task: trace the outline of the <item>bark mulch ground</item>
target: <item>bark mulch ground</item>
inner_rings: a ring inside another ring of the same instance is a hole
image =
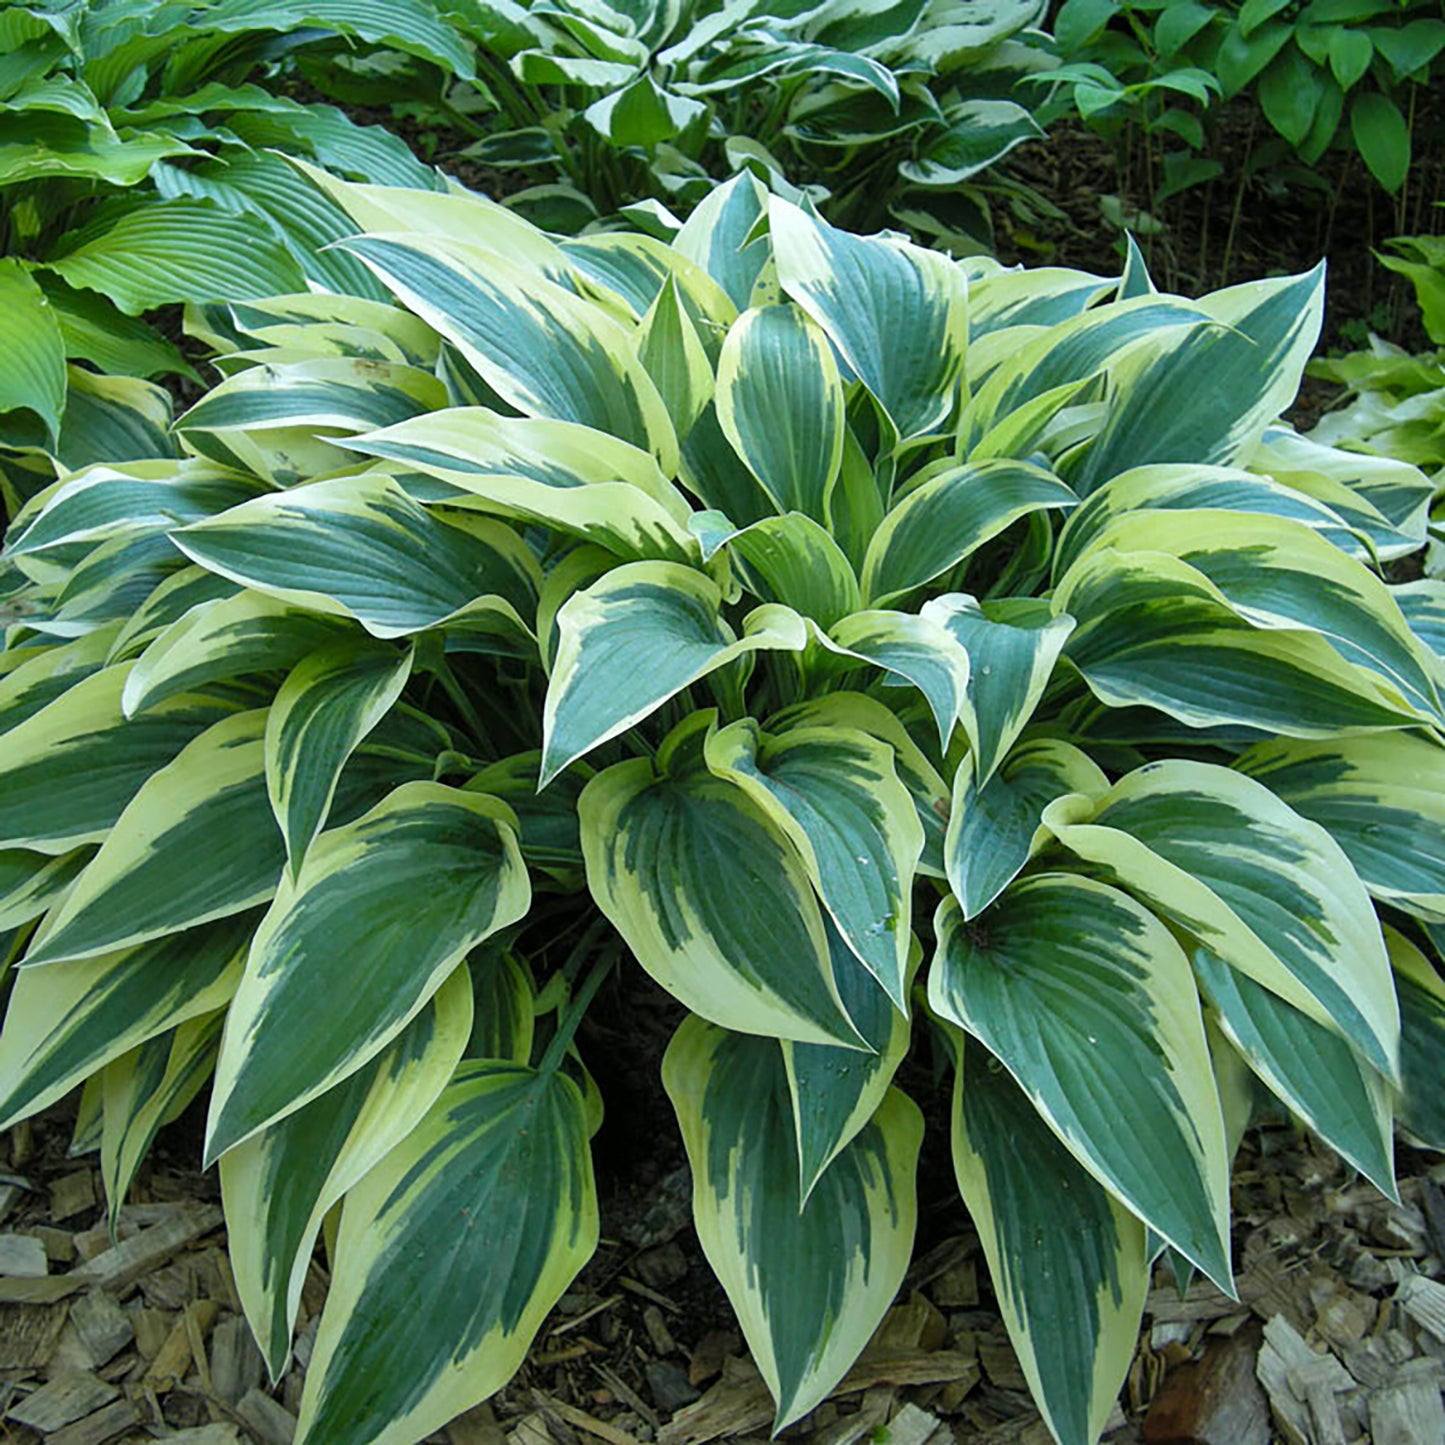
[[[1346,1445],[1441,1445],[1445,1437],[1445,1164],[1401,1146],[1400,1203],[1388,1201],[1308,1136],[1282,1122],[1250,1132],[1233,1179],[1239,1301],[1196,1279],[1184,1294],[1161,1262],[1132,1371],[1106,1438],[1114,1445]],[[327,1281],[323,1252],[310,1267],[290,1370],[277,1385],[267,1381],[235,1296],[214,1178],[187,1168],[195,1133],[184,1121],[161,1139],[110,1235],[94,1160],[68,1156],[70,1122],[60,1109],[5,1136],[0,1161],[0,1440],[58,1445],[133,1445],[159,1438],[192,1445],[288,1445]],[[641,1188],[604,1188],[604,1245],[542,1331],[524,1369],[501,1394],[432,1438],[440,1445],[699,1445],[723,1439],[765,1445],[772,1407],[689,1226],[686,1171],[673,1167]],[[957,1201],[924,1196],[923,1251],[879,1332],[836,1393],[785,1436],[810,1445],[889,1441],[894,1445],[1048,1445],[994,1303],[978,1244]]]

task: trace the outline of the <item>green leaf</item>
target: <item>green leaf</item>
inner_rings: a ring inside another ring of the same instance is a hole
[[[797,1142],[801,1197],[804,1203],[829,1165],[875,1114],[911,1044],[911,1024],[870,972],[861,966],[830,920],[825,920],[830,956],[841,1000],[861,1036],[874,1051],[871,1055],[839,1046],[782,1041]],[[904,990],[911,987],[923,954],[915,938],[910,943]]]
[[[665,404],[637,355],[627,330],[602,308],[492,252],[435,236],[371,236],[346,243],[402,302],[456,346],[502,398],[524,414],[585,424],[652,452],[668,476],[677,472],[677,441]]]
[[[1377,90],[1366,90],[1356,95],[1350,108],[1351,132],[1357,148],[1374,178],[1391,194],[1399,191],[1409,172],[1412,146],[1409,125],[1393,99]]]
[[[380,1161],[406,1139],[449,1082],[466,1045],[473,1020],[471,975],[465,966],[458,967],[394,1041],[363,1068],[301,1108],[223,1155],[218,1169],[229,1228],[229,1254],[238,1294],[274,1379],[284,1372],[311,1252],[326,1213]]]
[[[120,702],[132,665],[122,664],[76,679],[73,672],[36,676],[29,668],[48,659],[37,659],[4,679],[6,685],[30,684],[29,692],[53,693],[55,683],[69,686],[4,734],[4,757],[0,765],[0,847],[20,846],[60,855],[82,844],[101,842],[132,799],[157,770],[170,763],[194,737],[235,710],[222,699],[181,694],[141,718],[127,721]]]
[[[913,684],[925,696],[938,728],[941,744],[946,747],[955,723],[967,705],[967,689],[970,669],[968,655],[944,628],[928,617],[886,610],[870,610],[852,614],[833,626],[820,640],[833,651],[875,665]]]
[[[677,235],[675,245],[679,253],[698,263],[720,284],[738,308],[748,307],[758,276],[769,256],[766,241],[750,237],[767,204],[767,192],[749,170],[710,190],[693,211]]]
[[[115,1058],[178,1025],[224,1006],[235,991],[258,914],[251,912],[171,935],[114,954],[18,970],[0,1043],[0,1113],[6,1127],[49,1106]]]
[[[1324,829],[1295,813],[1260,783],[1217,765],[1172,759],[1136,769],[1094,801],[1062,800],[1046,811],[1045,822],[1061,843],[1231,964],[1341,1036],[1388,1079],[1398,1076],[1398,1024],[1385,951],[1372,905],[1343,851]]]
[[[670,276],[641,320],[637,337],[638,355],[662,396],[680,442],[684,442],[698,417],[714,395],[715,386],[714,370],[704,343],[683,302],[681,289],[675,276]]]
[[[1052,616],[1046,605],[1028,598],[981,604],[965,594],[945,594],[924,605],[923,614],[943,627],[968,654],[970,661],[965,727],[973,747],[972,771],[977,783],[982,786],[1032,718],[1075,623],[1068,615]]]
[[[267,713],[264,709],[241,713],[211,726],[143,784],[120,815],[98,852],[27,956],[32,965],[88,957],[126,947],[250,909],[272,897],[285,859],[266,796],[262,752]]]
[[[1438,1151],[1445,1146],[1445,1114],[1439,1082],[1445,1058],[1445,982],[1423,953],[1395,930],[1385,929],[1400,1004],[1402,1025],[1401,1054],[1402,1092],[1396,1107],[1400,1125],[1427,1147]]]
[[[344,620],[319,614],[256,592],[242,591],[234,595],[197,602],[153,639],[130,669],[121,696],[127,717],[140,718],[168,699],[213,683],[256,673],[289,669],[316,648],[345,636],[352,630]]]
[[[841,727],[794,728],[779,736],[768,736],[749,718],[710,734],[705,743],[706,763],[716,775],[736,784],[792,843],[824,905],[845,942],[883,988],[899,1012],[907,1016],[907,966],[911,934],[913,879],[924,836],[909,794],[898,779],[890,747],[859,730]]]
[[[1105,1427],[1132,1361],[1150,1276],[1143,1224],[1081,1167],[1040,1118],[1028,1096],[985,1046],[949,1031],[958,1059],[952,1111],[952,1152],[959,1189],[979,1234],[1007,1330],[1033,1395],[1060,1445],[1094,1445]]]
[[[1373,44],[1367,32],[1340,26],[1329,31],[1328,61],[1334,77],[1342,88],[1348,92],[1368,71],[1374,52]]]
[[[1259,743],[1237,758],[1235,768],[1261,782],[1297,812],[1328,831],[1373,897],[1431,920],[1445,920],[1445,749],[1424,735],[1402,732],[1386,737],[1348,737],[1316,742],[1278,740]]]
[[[518,516],[589,540],[628,560],[654,558],[688,562],[697,552],[686,524],[692,509],[683,494],[664,476],[652,456],[630,444],[576,423],[542,419],[505,417],[481,407],[452,407],[342,442],[350,450],[378,457],[440,479],[454,504],[492,510],[503,516]]]
[[[24,849],[0,849],[0,930],[16,929],[40,916],[66,891],[93,856],[92,849],[83,848],[55,857]]]
[[[913,184],[934,189],[958,186],[994,164],[1022,143],[1042,137],[1045,133],[1027,110],[1012,101],[979,99],[964,101],[946,111],[947,128],[937,132],[922,146],[918,158],[901,162],[898,173]]]
[[[1265,1084],[1330,1145],[1390,1197],[1397,1197],[1394,1178],[1391,1092],[1384,1079],[1336,1035],[1204,948],[1193,957],[1203,992],[1218,1013],[1223,1030]]]
[[[704,545],[704,553],[726,544],[745,588],[764,601],[781,603],[826,628],[858,609],[861,598],[856,574],[831,532],[801,512],[790,512],[780,516],[765,517],[741,529],[726,528]],[[696,514],[691,525],[696,533],[716,513]]]
[[[790,203],[774,195],[768,211],[778,278],[783,291],[819,324],[882,409],[900,443],[937,433],[952,411],[962,370],[967,333],[965,288],[962,273],[946,258],[885,237],[859,238],[814,219]]]
[[[1042,824],[1046,807],[1057,799],[1070,794],[1101,795],[1109,789],[1106,775],[1088,756],[1067,742],[1039,738],[1017,745],[981,785],[968,765],[960,766],[955,773],[944,855],[948,880],[966,921],[977,916],[997,898],[1028,862],[1054,835]]]
[[[690,125],[709,114],[707,107],[699,101],[670,93],[659,86],[649,72],[625,87],[611,92],[583,111],[583,119],[616,148],[638,146],[649,149],[676,136]]]
[[[910,489],[890,510],[870,540],[863,570],[864,593],[871,605],[886,606],[953,568],[1021,518],[1040,511],[1071,509],[1079,504],[1073,491],[1046,469],[1026,462],[998,459],[945,467]]]
[[[929,1003],[936,1013],[964,1028],[1002,1062],[1067,1149],[1103,1186],[1226,1290],[1232,1287],[1228,1242],[1228,1168],[1223,1127],[1194,981],[1181,949],[1163,924],[1118,890],[1074,875],[1044,872],[1017,883],[978,921],[966,924],[956,901],[946,897],[934,921],[939,941],[929,980]]]
[[[288,863],[295,878],[309,847],[323,827],[344,765],[353,752],[398,699],[412,672],[412,652],[354,638],[311,652],[287,675],[269,712],[265,734],[265,775],[272,809],[285,842]]]
[[[179,1116],[207,1082],[215,1056],[223,1019],[223,1010],[185,1021],[173,1031],[151,1039],[109,1063],[101,1073],[103,1118],[101,1148],[101,1170],[108,1203],[108,1217],[113,1229],[133,1179],[159,1129]]]
[[[282,877],[273,903],[258,929],[228,1021],[211,1104],[206,1155],[213,1160],[357,1072],[400,1033],[473,946],[527,914],[531,890],[507,808],[495,799],[433,783],[404,783],[358,820],[325,833],[311,846],[295,878]]]
[[[847,1371],[892,1302],[911,1254],[916,1219],[916,1164],[923,1131],[922,1115],[906,1096],[891,1090],[870,1122],[843,1148],[802,1203],[791,1109],[781,1053],[771,1040],[746,1038],[691,1018],[678,1030],[664,1058],[663,1080],[679,1120],[693,1176],[693,1213],[700,1243],[735,1309],[754,1358],[777,1403],[775,1429],[782,1429],[821,1402]]]
[[[765,606],[748,615],[740,639],[720,615],[722,596],[716,584],[700,572],[668,562],[637,562],[614,568],[592,586],[571,596],[557,615],[559,637],[545,706],[542,787],[578,757],[646,717],[683,688],[743,655],[763,648],[801,651],[807,640],[804,622],[785,607]]]
[[[844,395],[838,369],[826,335],[799,306],[783,305],[749,309],[729,330],[718,361],[715,402],[718,420],[731,445],[781,512],[798,511],[823,524],[828,521],[830,497],[843,459]]]
[[[17,409],[30,410],[41,420],[51,441],[57,436],[66,398],[65,348],[59,318],[38,284],[20,261],[7,258],[0,261],[0,343],[6,362],[0,373],[0,414]]]
[[[539,568],[515,532],[501,524],[464,516],[447,523],[415,502],[388,476],[369,474],[319,482],[259,498],[175,533],[174,542],[194,561],[249,588],[317,612],[356,619],[375,636],[389,639],[432,627],[484,602],[525,633],[521,617],[532,613]]]
[[[257,218],[232,215],[210,202],[176,200],[150,202],[125,212],[99,232],[86,233],[78,246],[46,264],[72,286],[100,291],[131,315],[176,301],[232,301],[306,289],[301,269],[267,225]]]
[[[431,1433],[505,1384],[521,1363],[542,1321],[597,1247],[598,1217],[583,1099],[570,1079],[497,1062],[464,1062],[422,1122],[347,1195],[335,1249],[336,1266],[302,1397],[296,1445],[344,1440],[359,1445],[403,1445]],[[416,1328],[397,1335],[394,1322],[420,1290],[433,1303]]]
[[[1308,136],[1324,86],[1324,78],[1319,70],[1309,62],[1296,46],[1291,45],[1282,49],[1255,84],[1262,111],[1274,129],[1292,145],[1299,146]]]

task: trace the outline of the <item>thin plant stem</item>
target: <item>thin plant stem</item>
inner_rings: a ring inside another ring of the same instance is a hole
[[[620,950],[613,946],[605,950],[595,963],[581,986],[569,1002],[559,1020],[558,1027],[538,1067],[539,1074],[555,1073],[562,1063],[588,1007],[618,959]]]

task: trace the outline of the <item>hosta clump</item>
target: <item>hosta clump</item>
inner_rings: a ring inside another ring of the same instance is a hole
[[[559,241],[480,198],[326,184],[360,232],[344,246],[396,299],[286,295],[198,315],[225,379],[177,423],[185,459],[93,468],[58,481],[20,514],[7,537],[0,843],[13,989],[0,1048],[0,1127],[83,1087],[78,1144],[98,1148],[114,1208],[158,1125],[211,1082],[207,1157],[218,1160],[238,1290],[272,1371],[285,1367],[308,1258],[335,1209],[332,1285],[309,1361],[300,1440],[412,1442],[503,1384],[598,1238],[589,1138],[601,1116],[578,1022],[615,965],[640,965],[689,1011],[661,1065],[693,1169],[695,1225],[787,1425],[817,1404],[848,1369],[903,1281],[914,1232],[921,1110],[893,1084],[911,1042],[934,1030],[956,1058],[951,1135],[959,1185],[1035,1399],[1061,1442],[1096,1438],[1129,1362],[1154,1259],[1166,1248],[1230,1289],[1227,1172],[1258,1081],[1388,1192],[1393,1121],[1440,1147],[1445,991],[1434,962],[1445,905],[1441,583],[1385,584],[1379,568],[1422,547],[1431,485],[1410,465],[1332,451],[1279,426],[1320,322],[1318,272],[1187,299],[1156,293],[1135,257],[1121,281],[1057,269],[1015,273],[836,230],[742,177],[710,196],[670,245],[626,233]]]

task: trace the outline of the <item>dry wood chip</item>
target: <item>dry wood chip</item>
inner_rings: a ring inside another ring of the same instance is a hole
[[[96,1290],[78,1300],[72,1305],[70,1318],[92,1367],[102,1367],[134,1338],[134,1329],[130,1316],[121,1309],[115,1297],[106,1290]]]
[[[166,1445],[239,1445],[244,1438],[237,1426],[229,1422],[215,1422],[184,1430],[165,1436]]]
[[[1257,1326],[1231,1336],[1212,1339],[1199,1360],[1169,1371],[1143,1422],[1143,1436],[1148,1445],[1178,1445],[1191,1441],[1201,1445],[1270,1445],[1269,1405],[1253,1373],[1261,1335]]]
[[[213,1205],[184,1206],[160,1222],[106,1250],[72,1272],[72,1276],[98,1282],[119,1292],[168,1260],[186,1245],[221,1225],[223,1218],[221,1209]]]
[[[49,1276],[42,1278],[0,1278],[0,1304],[30,1304],[51,1303],[77,1293],[83,1286],[83,1281],[76,1280],[69,1276]]]
[[[912,1404],[908,1404],[888,1423],[889,1445],[924,1445],[942,1432],[940,1439],[952,1440],[952,1434],[941,1420]]]
[[[233,1405],[251,1390],[261,1386],[264,1372],[264,1362],[247,1323],[240,1315],[225,1315],[214,1327],[211,1343],[210,1370],[212,1388],[219,1398]]]
[[[1445,1343],[1445,1285],[1421,1275],[1411,1275],[1400,1284],[1395,1295],[1396,1301],[1408,1315],[1438,1340]]]
[[[69,1264],[74,1261],[76,1254],[73,1235],[66,1231],[44,1225],[32,1226],[32,1232],[41,1242],[51,1263],[62,1264]]]
[[[143,1377],[145,1382],[158,1392],[164,1393],[181,1383],[193,1359],[192,1339],[198,1332],[202,1337],[213,1323],[220,1309],[214,1301],[196,1300],[191,1303],[179,1317]]]
[[[9,1409],[8,1417],[39,1431],[52,1432],[93,1413],[116,1398],[120,1392],[116,1387],[88,1373],[57,1376]]]
[[[660,1355],[664,1356],[676,1353],[678,1348],[676,1342],[668,1329],[660,1308],[650,1304],[643,1310],[643,1323],[654,1350]]]
[[[296,1417],[260,1389],[251,1389],[237,1404],[236,1413],[265,1445],[289,1445],[294,1438],[297,1422]]]
[[[131,1315],[137,1349],[142,1358],[149,1363],[154,1359],[164,1344],[174,1324],[174,1316],[168,1312],[143,1307],[133,1311]]]
[[[557,1445],[541,1412],[537,1411],[521,1417],[506,1438],[508,1445]]]
[[[1374,1445],[1438,1445],[1445,1437],[1445,1408],[1438,1383],[1427,1379],[1405,1381],[1374,1391],[1369,1400],[1371,1438]]]
[[[48,1258],[43,1243],[32,1235],[0,1234],[0,1275],[25,1279],[45,1277],[48,1273]]]
[[[904,1304],[891,1308],[886,1314],[871,1343],[872,1348],[911,1351],[917,1350],[930,1351],[941,1349],[947,1334],[947,1321],[934,1304],[916,1290]]]
[[[130,1400],[122,1398],[115,1401],[101,1410],[75,1422],[49,1437],[46,1445],[103,1445],[136,1424],[140,1418],[139,1410]]]
[[[689,1362],[689,1380],[695,1387],[719,1374],[727,1357],[741,1347],[740,1337],[734,1332],[726,1330],[713,1330],[704,1334],[691,1354]]]
[[[450,1445],[504,1445],[505,1435],[497,1421],[491,1404],[482,1404],[457,1417],[447,1426],[445,1431]]]
[[[32,1370],[44,1367],[51,1358],[67,1322],[70,1306],[68,1301],[61,1301],[30,1306],[0,1303],[0,1370]]]
[[[61,1177],[50,1184],[50,1216],[55,1222],[63,1221],[94,1207],[97,1201],[94,1174],[90,1169],[83,1169]]]

